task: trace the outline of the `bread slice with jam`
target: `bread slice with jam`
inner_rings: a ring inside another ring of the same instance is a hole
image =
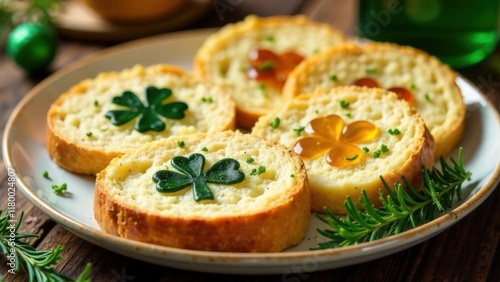
[[[303,159],[307,170],[312,200],[312,211],[323,212],[325,207],[337,214],[346,214],[343,204],[348,195],[361,208],[359,200],[362,196],[362,190],[366,191],[369,199],[376,205],[380,205],[379,192],[386,192],[379,177],[383,177],[391,188],[396,183],[403,183],[403,176],[418,190],[421,186],[421,171],[423,167],[430,168],[433,164],[434,141],[423,120],[413,107],[392,92],[377,88],[350,86],[344,86],[325,91],[318,90],[316,93],[300,95],[286,101],[280,106],[266,115],[260,118],[252,130],[251,134],[279,142],[291,149]]]
[[[141,146],[145,143],[173,135],[201,132],[214,132],[233,129],[235,124],[235,106],[230,96],[218,86],[206,80],[195,76],[177,67],[168,65],[155,65],[146,67],[138,65],[131,68],[116,72],[101,73],[97,77],[80,82],[59,97],[51,106],[47,115],[47,125],[46,144],[50,157],[60,166],[72,172],[84,174],[95,174],[105,168],[113,158]]]
[[[174,136],[149,143],[114,160],[96,176],[94,208],[95,219],[104,231],[129,239],[171,247],[198,250],[228,252],[277,252],[299,243],[305,236],[309,222],[311,205],[306,171],[300,158],[282,145],[259,137],[232,131],[215,133],[204,133]]]
[[[280,104],[282,102],[281,89],[288,73],[302,60],[329,48],[347,42],[344,34],[327,24],[312,21],[303,16],[285,16],[259,17],[252,15],[237,23],[227,25],[207,38],[197,52],[194,61],[194,69],[196,73],[209,78],[229,91],[235,100],[237,112],[237,125],[242,128],[250,129],[259,117]]]
[[[323,89],[327,91],[333,87],[344,85],[353,85],[384,88],[394,92],[414,107],[424,120],[435,140],[435,148],[434,157],[446,156],[456,147],[462,138],[465,125],[465,115],[466,109],[461,92],[456,83],[456,74],[446,65],[423,51],[410,47],[387,43],[371,43],[362,46],[348,45],[333,48],[314,57],[305,60],[291,72],[283,89],[284,97],[289,98],[305,93],[309,93],[317,89]]]

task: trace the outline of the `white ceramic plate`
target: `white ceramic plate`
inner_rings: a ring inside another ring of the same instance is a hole
[[[483,202],[492,192],[499,180],[500,174],[500,119],[493,107],[478,90],[460,76],[457,81],[464,94],[467,105],[466,133],[460,146],[464,147],[464,160],[467,169],[473,172],[473,176],[463,187],[463,201],[456,204],[452,210],[431,222],[401,234],[376,241],[338,249],[311,251],[324,238],[315,231],[317,227],[327,227],[313,216],[308,235],[300,245],[280,253],[224,253],[186,250],[159,246],[137,242],[106,234],[99,228],[93,217],[93,177],[84,177],[72,174],[61,169],[50,160],[45,149],[45,116],[50,104],[56,99],[58,95],[80,80],[91,77],[102,71],[120,70],[138,63],[146,65],[161,63],[175,64],[190,70],[193,55],[202,42],[212,30],[199,30],[158,36],[129,43],[105,50],[98,54],[80,61],[48,78],[33,89],[18,106],[8,122],[3,143],[3,152],[6,165],[16,170],[18,188],[33,204],[59,223],[80,237],[102,247],[121,254],[145,261],[170,267],[207,272],[249,274],[288,274],[294,272],[308,272],[346,266],[371,260],[403,250],[421,242],[441,232],[461,219]],[[59,184],[67,182],[70,194],[66,197],[57,196],[51,190],[51,184]],[[47,169],[52,180],[43,178],[42,173]],[[452,155],[456,160],[456,151]]]

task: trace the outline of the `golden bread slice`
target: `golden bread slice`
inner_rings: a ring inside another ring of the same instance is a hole
[[[148,142],[173,135],[201,132],[214,132],[233,129],[235,124],[235,107],[231,97],[214,84],[176,67],[168,65],[156,65],[147,67],[137,66],[117,72],[102,73],[95,78],[82,81],[60,96],[50,107],[47,117],[47,127],[46,144],[49,154],[58,165],[72,172],[86,174],[96,174],[109,164],[111,159]]]
[[[435,141],[435,148],[434,157],[446,156],[457,146],[461,139],[464,131],[466,110],[462,95],[455,81],[456,75],[449,67],[428,54],[415,48],[387,43],[371,43],[363,46],[348,45],[328,50],[317,56],[305,60],[294,69],[290,74],[283,89],[283,96],[289,98],[304,93],[309,93],[318,88],[328,90],[333,87],[343,85],[355,85],[370,86],[375,83],[378,87],[391,90],[397,93],[411,104],[423,118]]]
[[[349,195],[354,202],[358,203],[364,189],[373,203],[380,206],[379,189],[384,190],[380,178],[381,175],[392,188],[394,183],[403,183],[402,176],[406,177],[416,188],[420,189],[422,167],[432,167],[434,162],[433,158],[434,142],[423,120],[413,107],[393,93],[379,88],[344,86],[325,91],[300,95],[286,101],[279,107],[259,119],[251,133],[283,144],[301,156],[306,166],[312,197],[312,211],[323,212],[325,207],[337,214],[345,214],[343,203]]]
[[[174,136],[149,143],[112,161],[109,166],[98,174],[95,187],[94,211],[96,220],[104,231],[123,237],[149,243],[179,248],[227,252],[277,252],[300,242],[306,233],[310,216],[310,194],[307,184],[307,175],[303,163],[299,157],[280,144],[254,136],[232,131],[207,134],[203,133]]]
[[[207,38],[196,54],[194,61],[194,72],[209,78],[230,91],[236,103],[237,115],[237,125],[242,128],[250,129],[259,117],[280,104],[283,100],[281,96],[281,87],[289,71],[305,57],[309,57],[329,48],[346,42],[344,34],[329,25],[311,21],[303,16],[287,16],[259,17],[253,15],[246,17],[244,21],[227,25]]]

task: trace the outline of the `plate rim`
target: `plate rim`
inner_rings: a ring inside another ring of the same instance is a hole
[[[16,177],[16,185],[30,203],[34,205],[53,220],[83,239],[113,252],[124,254],[128,250],[133,250],[143,255],[143,259],[148,257],[155,258],[159,256],[170,259],[174,256],[173,261],[194,261],[198,264],[214,265],[219,262],[228,265],[233,265],[253,267],[259,267],[263,261],[270,263],[265,267],[280,266],[287,266],[291,263],[315,257],[328,261],[328,257],[342,256],[347,261],[358,258],[357,262],[363,262],[357,257],[361,254],[369,258],[363,261],[374,260],[369,255],[376,254],[382,246],[389,246],[391,250],[396,249],[403,242],[407,242],[411,245],[415,245],[443,231],[463,218],[483,202],[494,190],[500,179],[500,161],[493,172],[492,177],[473,195],[454,209],[447,212],[432,221],[402,233],[374,241],[351,246],[333,249],[268,253],[247,253],[202,251],[176,248],[140,242],[112,235],[85,225],[56,210],[45,201],[20,177]],[[205,36],[213,32],[213,28],[175,32],[143,38],[109,47],[84,57],[47,77],[30,90],[15,107],[7,121],[2,142],[2,151],[6,168],[15,168],[9,142],[15,121],[22,111],[37,94],[46,87],[61,78],[79,69],[108,57],[143,46],[177,38],[197,36]],[[486,103],[486,108],[492,111],[498,124],[500,124],[500,115],[489,99],[470,81],[460,75],[459,76],[477,92]],[[111,249],[101,241],[106,241],[120,250]],[[329,269],[344,266],[340,265],[323,269]],[[412,239],[421,235],[418,241]],[[193,270],[193,267],[186,266],[186,269]],[[171,265],[159,263],[166,266]],[[223,272],[213,271],[219,273]]]

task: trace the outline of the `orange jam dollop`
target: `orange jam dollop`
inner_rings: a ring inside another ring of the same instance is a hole
[[[413,96],[411,91],[406,88],[402,87],[392,87],[386,90],[391,91],[398,95],[400,99],[406,100],[410,104],[414,102]],[[379,84],[374,79],[370,78],[360,78],[351,83],[351,85],[362,86],[364,86],[374,88],[379,87]]]
[[[343,119],[337,115],[331,115],[324,117],[311,120],[304,130],[308,136],[297,141],[292,150],[304,159],[314,159],[327,153],[326,161],[329,165],[337,167],[348,167],[357,165],[363,162],[365,158],[365,153],[354,144],[368,143],[377,139],[380,132],[377,126],[370,122],[362,120],[351,123],[346,126]]]
[[[293,52],[286,52],[279,55],[270,50],[261,48],[252,51],[249,55],[250,62],[250,66],[247,71],[247,77],[262,82],[267,85],[281,89],[288,75],[296,65],[298,65],[305,57]]]

